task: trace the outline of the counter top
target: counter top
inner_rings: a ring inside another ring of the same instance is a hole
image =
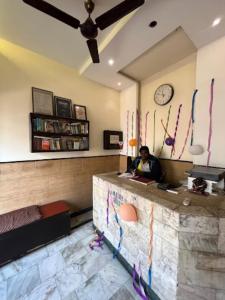
[[[180,214],[185,215],[189,215],[205,217],[212,217],[225,218],[225,195],[216,195],[204,196],[198,195],[191,193],[183,187],[177,188],[178,194],[172,194],[168,192],[161,190],[157,188],[157,182],[149,185],[145,185],[131,181],[127,178],[118,177],[118,175],[114,173],[107,173],[103,174],[95,175],[95,177],[105,180],[112,184],[116,186],[127,190],[132,193],[150,200],[153,202],[172,210]],[[191,203],[188,207],[183,205],[183,201],[186,197],[191,200]]]

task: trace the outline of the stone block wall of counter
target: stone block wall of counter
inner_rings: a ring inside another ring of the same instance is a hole
[[[140,263],[143,277],[146,283],[148,283],[149,258],[151,232],[150,228],[151,218],[151,211],[153,207],[153,232],[152,255],[152,290],[163,300],[200,300],[204,299],[209,300],[225,300],[225,219],[209,216],[195,216],[179,213],[172,209],[167,208],[151,200],[151,196],[146,198],[136,194],[130,185],[123,184],[122,187],[112,180],[108,181],[100,178],[102,176],[94,176],[93,181],[93,217],[95,226],[101,231],[104,231],[105,236],[112,244],[116,248],[119,242],[119,227],[115,220],[115,215],[111,204],[109,204],[109,224],[107,227],[107,201],[108,191],[111,195],[110,201],[113,201],[116,211],[119,216],[119,206],[123,203],[131,203],[136,207],[138,216],[138,222],[126,222],[118,218],[123,230],[123,236],[122,245],[120,253],[131,266]]]

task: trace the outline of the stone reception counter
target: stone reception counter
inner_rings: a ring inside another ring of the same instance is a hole
[[[178,189],[179,194],[173,194],[157,189],[156,184],[146,186],[129,180],[111,173],[93,176],[93,214],[94,224],[100,231],[104,231],[105,236],[116,249],[121,238],[119,226],[115,219],[115,214],[112,202],[119,218],[119,223],[123,231],[120,254],[131,266],[140,264],[143,278],[146,282],[150,282],[148,277],[150,261],[152,261],[152,274],[151,287],[161,300],[171,300],[175,299],[184,300],[220,300],[225,299],[225,196],[199,196],[190,193],[182,188]],[[121,220],[119,213],[119,206],[124,203],[131,203],[136,209],[138,217],[138,222],[129,222]],[[186,197],[191,200],[191,206],[184,206],[183,201]],[[109,222],[107,227],[107,214]]]

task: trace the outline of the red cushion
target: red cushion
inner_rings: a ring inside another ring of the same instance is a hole
[[[64,212],[68,212],[70,209],[69,205],[64,201],[57,201],[47,204],[43,205],[39,207],[40,211],[41,214],[43,218],[45,218],[53,216]]]

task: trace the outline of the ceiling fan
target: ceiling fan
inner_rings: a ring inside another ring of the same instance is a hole
[[[126,0],[104,13],[100,16],[95,19],[95,24],[91,18],[91,14],[94,10],[95,4],[92,0],[85,0],[84,4],[89,16],[82,25],[79,20],[61,10],[54,6],[43,0],[22,0],[27,4],[39,10],[60,21],[76,29],[80,28],[81,34],[87,39],[87,43],[92,59],[93,63],[100,63],[97,42],[96,38],[98,34],[98,29],[103,30],[133,11],[140,6],[144,4],[145,0]]]

